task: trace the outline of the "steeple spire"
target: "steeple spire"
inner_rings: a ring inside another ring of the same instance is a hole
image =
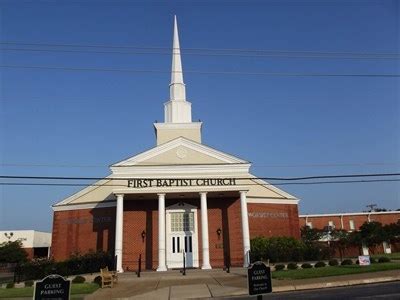
[[[174,20],[173,49],[172,56],[171,82],[169,86],[170,90],[170,99],[165,105],[165,123],[192,123],[191,107],[191,103],[186,100],[186,96],[185,85],[183,81],[182,65],[181,60],[179,39],[178,30],[177,19],[175,15]]]
[[[170,94],[170,100],[181,100],[185,101],[186,99],[185,86],[183,80],[182,64],[181,59],[180,47],[178,30],[177,19],[174,15],[174,29],[173,40],[172,63],[171,75]]]
[[[171,82],[169,86],[170,92],[170,98],[164,105],[164,123],[154,123],[155,133],[156,133],[157,145],[160,145],[180,137],[201,143],[201,134],[202,122],[192,122],[191,104],[186,98],[185,85],[183,81],[182,64],[181,59],[177,20],[178,19],[174,15],[173,45],[172,58]]]

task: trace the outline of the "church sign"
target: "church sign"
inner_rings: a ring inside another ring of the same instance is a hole
[[[267,267],[262,261],[257,261],[248,268],[248,287],[249,295],[258,295],[272,292],[272,284],[270,267]]]
[[[70,280],[65,280],[62,276],[54,274],[55,275],[50,275],[44,278],[43,280],[35,282],[34,293],[34,300],[70,300],[70,290],[71,284]]]
[[[201,187],[206,186],[231,186],[236,185],[236,179],[232,178],[219,178],[217,179],[132,179],[128,180],[128,187],[133,188],[150,188],[155,187],[159,188],[162,187],[190,187],[197,186]]]

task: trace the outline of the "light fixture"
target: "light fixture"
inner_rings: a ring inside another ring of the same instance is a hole
[[[218,239],[220,239],[221,233],[222,232],[221,228],[219,228],[216,230],[217,236],[218,234]]]
[[[7,238],[10,240],[14,234],[13,232],[7,233],[6,231],[4,234],[6,237]]]
[[[144,229],[141,234],[142,240],[143,243],[146,236],[146,233]]]

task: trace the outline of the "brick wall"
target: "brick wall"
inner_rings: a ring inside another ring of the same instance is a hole
[[[72,253],[76,252],[85,253],[91,250],[95,251],[99,250],[108,251],[114,251],[115,229],[115,208],[96,208],[94,209],[86,209],[66,211],[58,211],[54,212],[53,220],[52,243],[51,255],[56,260],[63,260],[69,257]]]
[[[341,219],[340,215],[330,216],[322,216],[308,217],[307,220],[312,223],[312,228],[322,229],[328,225],[329,221],[332,221],[336,229],[342,229],[347,230],[347,231],[351,230],[350,225],[350,221],[351,219],[354,223],[355,230],[358,230],[360,226],[364,223],[368,221],[368,214],[363,215],[343,215],[343,228],[342,227]],[[370,214],[370,221],[376,221],[384,224],[396,223],[400,218],[400,213],[376,214]],[[305,226],[306,224],[306,217],[300,217],[300,227]]]
[[[93,250],[114,251],[115,235],[115,208],[97,208],[54,212],[52,244],[52,256],[57,260],[62,260],[67,258],[74,252],[84,253]],[[124,202],[123,239],[123,266],[125,270],[136,271],[138,267],[138,260],[141,255],[143,269],[156,269],[158,265],[158,200],[143,200],[128,198]],[[222,267],[228,264],[232,266],[243,266],[243,247],[240,202],[240,198],[208,198],[208,221],[210,262],[212,267]],[[290,236],[299,237],[299,225],[297,205],[257,204],[249,203],[248,208],[249,213],[262,213],[256,217],[249,217],[250,237],[261,236]],[[201,214],[200,205],[200,199],[185,199],[184,202],[197,207],[199,267],[202,265]],[[166,198],[166,208],[182,200]],[[221,235],[217,234],[217,229],[221,229]],[[141,238],[144,230],[145,237]]]
[[[270,237],[275,236],[291,236],[296,238],[300,238],[298,210],[298,206],[291,204],[259,204],[249,203],[248,206],[250,234],[251,238],[258,236]]]

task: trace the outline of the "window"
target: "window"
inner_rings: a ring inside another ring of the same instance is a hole
[[[178,212],[174,213],[171,213],[171,232],[189,231],[193,231],[194,229],[194,213],[189,213]]]
[[[313,228],[312,223],[313,222],[306,222],[306,227],[309,227],[307,228],[312,229]]]
[[[355,230],[355,225],[354,220],[349,220],[350,231],[351,230]]]

